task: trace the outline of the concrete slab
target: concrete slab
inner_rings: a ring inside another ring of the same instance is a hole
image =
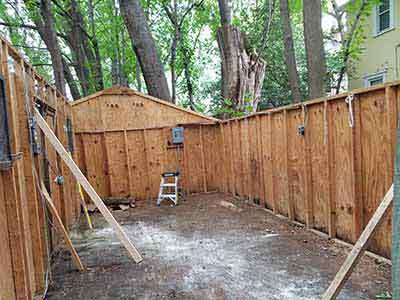
[[[177,207],[172,208],[165,204],[159,209],[154,202],[138,202],[136,208],[114,212],[115,217],[121,223],[145,259],[137,266],[130,258],[100,214],[93,215],[95,230],[89,231],[83,219],[78,229],[72,233],[72,239],[84,264],[90,269],[84,273],[79,273],[75,270],[68,253],[64,250],[56,257],[53,269],[52,285],[48,294],[49,300],[68,299],[102,300],[119,299],[227,299],[318,300],[345,258],[348,249],[274,216],[224,194],[216,193],[191,196]],[[342,300],[376,299],[376,295],[390,290],[390,267],[365,256],[338,298]]]

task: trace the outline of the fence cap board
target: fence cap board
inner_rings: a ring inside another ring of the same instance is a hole
[[[376,85],[366,88],[361,88],[346,92],[335,95],[324,97],[314,99],[303,102],[296,103],[269,109],[250,114],[245,116],[227,119],[218,121],[221,123],[226,123],[230,121],[239,120],[258,116],[263,115],[267,115],[275,113],[278,113],[283,111],[288,110],[298,109],[304,106],[308,106],[321,103],[327,101],[332,101],[341,99],[345,98],[349,95],[357,95],[366,93],[382,89],[387,87],[400,86],[400,80],[396,80],[382,84]]]

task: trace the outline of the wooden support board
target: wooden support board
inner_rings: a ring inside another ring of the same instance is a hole
[[[74,263],[78,269],[78,270],[82,271],[86,270],[85,269],[69,237],[66,229],[64,225],[50,196],[43,182],[41,182],[41,191],[46,201],[46,204],[51,214],[52,214],[55,225],[58,227],[61,233],[72,256]]]
[[[39,110],[35,109],[35,118],[39,126],[49,141],[53,146],[67,166],[68,166],[73,174],[77,180],[81,185],[91,199],[98,208],[107,221],[112,227],[115,231],[120,240],[127,250],[135,262],[138,263],[143,260],[140,254],[131,242],[126,234],[110,212],[104,204],[92,186],[72,159],[68,154],[66,150],[55,135],[53,131],[49,127],[38,111]]]
[[[374,233],[377,229],[379,225],[383,220],[390,207],[393,202],[393,184],[389,190],[386,194],[378,208],[359,238],[352,250],[349,254],[345,261],[327,290],[323,296],[321,300],[332,300],[336,298],[346,281],[350,276],[354,268],[358,262],[365,250]]]

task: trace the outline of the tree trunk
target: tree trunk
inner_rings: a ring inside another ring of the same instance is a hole
[[[64,70],[64,75],[67,82],[72,96],[74,100],[77,100],[81,98],[80,92],[75,80],[64,57],[62,57],[62,61]]]
[[[193,86],[191,78],[190,62],[190,58],[188,57],[187,50],[183,48],[183,59],[184,73],[186,84],[187,91],[189,100],[189,105],[192,110],[195,110],[194,101],[194,95]]]
[[[119,74],[119,32],[117,26],[117,15],[118,13],[115,1],[114,0],[110,0],[109,3],[109,9],[112,13],[112,26],[108,27],[110,28],[110,36],[111,42],[113,45],[110,60],[111,58],[111,82],[113,86],[118,85],[120,81]]]
[[[147,89],[150,95],[169,101],[171,101],[168,85],[163,66],[157,53],[156,46],[147,23],[147,21],[141,6],[139,0],[119,0],[122,14],[131,39],[132,45],[135,53],[138,60],[146,83]]]
[[[310,98],[317,98],[325,95],[325,89],[326,67],[324,48],[322,27],[321,24],[322,13],[321,8],[321,0],[303,0],[303,13],[304,35],[306,54],[307,58],[308,78],[308,90]]]
[[[75,11],[77,10],[76,1],[73,0],[69,2],[68,11],[72,18],[71,20],[68,20],[67,24],[66,33],[68,37],[68,43],[72,53],[73,64],[80,84],[83,97],[88,95],[92,92],[91,85],[92,81],[90,72],[88,66],[87,58],[82,44],[82,33],[79,27],[79,22],[78,17]]]
[[[126,69],[125,67],[127,63],[126,60],[126,54],[125,49],[126,45],[125,32],[123,27],[121,30],[121,64],[119,68],[120,74],[120,85],[128,87],[128,78],[126,73]]]
[[[92,45],[94,52],[94,73],[96,90],[103,90],[104,88],[103,73],[102,68],[100,51],[96,34],[94,15],[94,9],[93,2],[94,1],[90,0],[88,1],[89,15],[89,19],[91,30],[91,39]]]
[[[176,83],[177,79],[176,72],[176,62],[177,42],[177,38],[175,34],[172,41],[170,63],[171,77],[172,97],[172,99],[171,97],[172,103],[176,103]]]
[[[229,99],[232,103],[232,108],[236,111],[246,111],[248,106],[252,106],[252,111],[256,111],[260,98],[265,72],[265,63],[257,54],[249,55],[245,48],[245,40],[243,35],[236,26],[225,24],[218,31],[218,43],[221,55],[222,64],[221,68],[222,80],[222,95],[223,99]]]
[[[137,86],[137,90],[140,92],[142,92],[142,87],[141,72],[140,65],[136,59],[135,66],[135,74]]]
[[[225,25],[226,24],[231,25],[232,21],[232,5],[231,0],[218,0],[220,16],[221,20],[221,25]]]
[[[64,67],[62,61],[62,55],[57,36],[54,19],[53,15],[51,11],[51,4],[50,0],[40,0],[40,11],[41,19],[38,17],[34,18],[34,21],[41,37],[50,53],[56,88],[64,95],[66,95],[65,79],[64,74]]]
[[[301,102],[302,98],[300,87],[300,82],[297,70],[297,66],[296,62],[294,45],[293,40],[292,28],[291,27],[289,5],[288,0],[280,0],[280,10],[283,36],[285,61],[288,72],[289,86],[290,86],[293,102]]]
[[[85,30],[85,22],[80,10],[78,2],[75,0],[71,0],[70,13],[76,29],[78,34],[79,38],[76,42],[80,45],[87,61],[91,76],[92,80],[89,82],[91,90],[94,91],[102,90],[104,87],[102,71],[101,63],[101,59],[99,49],[95,49],[98,45],[96,38],[92,36],[90,42],[88,34]],[[98,57],[93,53],[97,51]]]
[[[336,94],[339,94],[343,80],[345,75],[348,70],[348,66],[350,58],[350,53],[353,40],[354,40],[363,15],[365,13],[367,6],[367,0],[362,0],[359,8],[357,12],[353,14],[352,23],[350,27],[345,25],[343,22],[343,12],[341,7],[337,4],[336,0],[330,0],[333,7],[333,15],[335,18],[338,26],[338,30],[340,35],[341,40],[342,60],[342,66],[339,71],[338,79],[335,85],[335,90]],[[345,32],[346,28],[349,31]]]
[[[232,103],[232,109],[236,111],[247,111],[250,106],[252,111],[256,111],[260,100],[261,93],[265,72],[265,63],[258,55],[254,54],[250,55],[246,49],[245,44],[245,37],[237,27],[231,24],[232,18],[232,5],[230,0],[219,0],[219,8],[221,20],[221,26],[218,30],[218,34],[217,39],[221,56],[221,68],[222,82],[221,93],[223,99],[229,99]]]
[[[173,10],[172,21],[174,28],[174,35],[172,40],[171,51],[170,63],[171,75],[172,97],[172,102],[176,104],[176,86],[177,82],[176,69],[176,65],[177,49],[180,32],[179,24],[178,23],[177,0],[173,0]]]

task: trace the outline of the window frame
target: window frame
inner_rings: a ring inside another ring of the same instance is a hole
[[[364,86],[365,88],[370,87],[375,85],[371,85],[371,81],[382,78],[382,83],[380,84],[384,84],[386,81],[387,75],[387,71],[385,70],[383,71],[378,72],[370,74],[369,74],[363,77],[364,81]]]
[[[394,18],[394,13],[395,9],[394,4],[395,6],[394,0],[389,0],[389,9],[388,7],[389,13],[389,19],[390,17],[389,23],[389,27],[380,31],[379,30],[380,21],[379,17],[384,13],[379,13],[379,9],[381,5],[381,4],[376,5],[374,11],[373,9],[374,21],[374,38],[394,29],[395,28],[394,23],[395,25]]]

